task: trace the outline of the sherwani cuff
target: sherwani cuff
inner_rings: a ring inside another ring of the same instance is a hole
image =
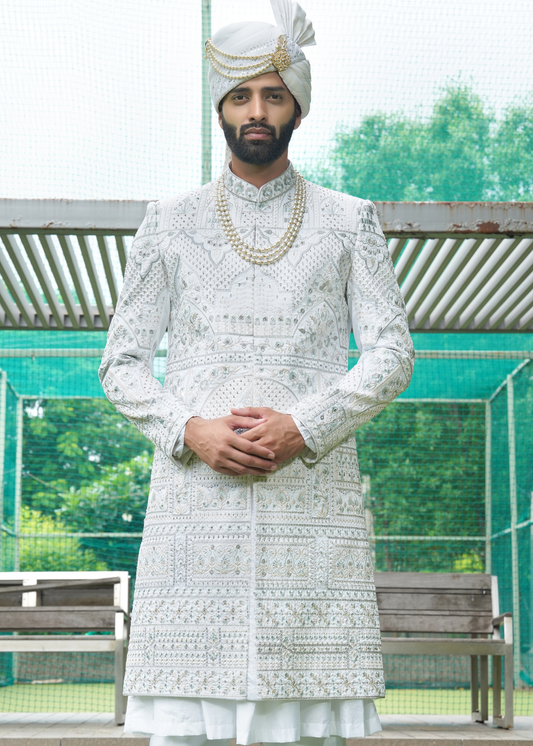
[[[312,463],[316,458],[317,447],[312,434],[305,424],[298,417],[291,415],[305,442],[305,447],[299,455],[307,463]]]
[[[193,454],[193,451],[185,444],[184,440],[186,427],[188,420],[192,418],[190,416],[183,425],[173,448],[173,458],[179,461],[185,467]]]
[[[188,421],[193,417],[198,416],[197,413],[191,410],[184,410],[172,425],[163,449],[167,456],[173,460],[179,460],[184,466],[192,455],[192,451],[185,446],[184,439],[185,428]],[[178,457],[175,450],[177,445],[179,451],[179,445],[180,435],[182,439],[182,445],[181,452]],[[189,452],[188,456],[184,452],[186,448]],[[185,457],[185,461],[181,460]]]

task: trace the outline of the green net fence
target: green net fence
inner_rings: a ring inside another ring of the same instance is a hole
[[[402,396],[357,433],[368,532],[371,538],[375,568],[379,571],[458,572],[491,572],[499,578],[500,611],[513,611],[515,632],[516,714],[533,714],[533,661],[531,552],[533,535],[533,363],[529,360],[533,334],[415,334],[417,359],[412,383]],[[96,378],[104,333],[26,332],[0,331],[2,380],[3,468],[2,570],[127,570],[134,580],[150,477],[153,446],[105,400]],[[113,660],[111,654],[79,653],[45,654],[0,654],[0,711],[110,711],[113,706]],[[381,713],[469,714],[469,658],[385,655],[387,698],[378,704]],[[163,380],[166,360],[164,342],[156,358],[155,373]],[[351,365],[357,361],[353,339]]]

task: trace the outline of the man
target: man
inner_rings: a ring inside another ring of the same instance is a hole
[[[287,147],[292,134],[310,110],[310,69],[301,47],[315,42],[313,28],[300,7],[289,0],[272,0],[277,26],[259,23],[232,24],[206,42],[212,98],[232,156],[219,180],[175,199],[151,204],[131,248],[124,284],[100,371],[106,396],[156,444],[153,473],[138,569],[125,686],[129,701],[126,729],[152,735],[152,746],[266,742],[332,744],[381,729],[373,701],[384,694],[378,615],[353,432],[407,387],[412,371],[413,353],[404,306],[373,204],[305,182],[289,163]],[[167,327],[168,352],[164,387],[152,375],[152,359]],[[355,367],[347,373],[350,327],[362,356]]]

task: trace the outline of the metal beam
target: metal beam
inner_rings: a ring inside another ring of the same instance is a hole
[[[87,328],[94,331],[93,311],[89,303],[86,289],[79,270],[79,266],[76,260],[73,244],[70,236],[58,234],[58,238],[75,288]],[[79,318],[79,327],[82,328],[81,318]]]
[[[212,134],[211,130],[212,122],[212,103],[209,88],[208,78],[209,62],[206,57],[204,43],[211,35],[211,0],[202,0],[201,6],[202,50],[201,82],[202,102],[201,139],[201,161],[202,169],[201,178],[202,184],[210,183],[212,176]]]
[[[116,281],[112,267],[111,256],[110,257],[111,248],[109,244],[109,238],[106,236],[98,235],[97,240],[106,278],[113,307],[116,307],[118,299],[118,293]]]
[[[439,329],[453,329],[461,314],[470,302],[481,282],[478,277],[479,273],[496,253],[500,245],[505,240],[503,237],[483,239],[479,250],[470,260],[443,302],[446,308]]]
[[[395,237],[450,235],[514,236],[533,234],[533,202],[375,202],[384,232]],[[117,231],[127,234],[135,231],[143,220],[149,200],[50,200],[0,199],[0,228],[23,229],[43,229],[68,232],[75,230],[90,231],[96,230]]]
[[[109,323],[108,310],[103,297],[103,293],[100,281],[94,261],[93,255],[86,236],[82,234],[77,234],[76,236],[81,252],[89,279],[95,298],[96,305],[98,309],[102,326],[107,330]]]
[[[31,234],[21,234],[20,239],[25,249],[46,300],[47,300],[49,312],[53,317],[59,330],[64,328],[64,309],[62,310],[58,301],[55,290],[51,283],[51,279],[49,274],[43,263],[34,238]]]
[[[15,302],[21,315],[29,328],[33,328],[35,317],[34,309],[29,304],[25,296],[21,285],[12,270],[0,246],[0,273],[7,289]],[[5,241],[4,235],[1,240]]]
[[[506,235],[515,236],[533,233],[533,202],[375,202],[384,232],[397,236],[416,236],[422,234],[434,235],[438,234],[452,235]]]
[[[490,401],[486,401],[485,406],[485,530],[486,534],[485,547],[485,572],[492,575],[492,546],[491,542],[492,530],[492,407]]]
[[[508,445],[509,471],[509,484],[511,543],[511,567],[514,647],[513,655],[514,661],[514,669],[518,677],[520,670],[520,660],[521,654],[520,645],[521,641],[520,618],[520,600],[518,542],[517,535],[517,497],[516,464],[515,423],[514,388],[513,376],[509,373],[507,380]]]
[[[497,306],[501,306],[521,283],[524,276],[528,277],[533,261],[533,252],[529,251],[533,239],[524,239],[514,253],[502,267],[498,276],[493,278],[487,285],[485,292],[488,297],[481,313],[474,317],[474,328],[479,329],[483,328],[491,315],[491,311]]]
[[[389,240],[388,245],[392,260],[395,265],[408,239],[399,237],[394,237]]]
[[[420,280],[425,277],[434,260],[438,255],[443,245],[448,240],[445,238],[432,238],[426,241],[416,259],[413,263],[409,272],[402,284],[402,293],[407,304],[415,291],[420,289]]]
[[[482,267],[477,279],[482,281],[481,287],[473,300],[458,320],[458,327],[461,329],[468,329],[473,330],[472,323],[479,332],[479,328],[475,321],[486,300],[502,286],[515,269],[522,254],[521,248],[522,238],[517,238],[505,249],[494,263],[490,263],[490,267]]]
[[[33,280],[23,259],[20,249],[15,243],[14,236],[7,234],[2,234],[2,239],[7,253],[18,275],[19,282],[22,284],[29,298],[35,312],[40,320],[42,327],[49,328],[49,316],[43,302],[39,291],[35,285]]]
[[[395,267],[395,271],[399,285],[402,285],[417,257],[424,245],[427,238],[424,237],[420,238],[414,238],[408,241]]]
[[[124,235],[116,234],[115,236],[121,269],[123,275],[124,275],[126,267],[127,260],[127,256],[124,241]]]
[[[60,262],[59,257],[53,244],[52,238],[53,237],[39,232],[38,237],[46,257],[63,302],[71,326],[75,329],[79,329],[79,313],[76,308],[76,303],[70,290],[68,282]]]
[[[439,326],[444,318],[447,310],[458,296],[458,287],[460,278],[463,272],[480,248],[485,238],[469,239],[461,241],[452,259],[437,281],[431,295],[431,304],[424,316],[424,324],[428,318],[431,326]]]

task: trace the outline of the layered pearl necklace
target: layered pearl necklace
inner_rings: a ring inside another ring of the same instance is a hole
[[[251,263],[258,264],[267,264],[275,262],[291,247],[300,229],[302,223],[306,199],[306,192],[305,179],[295,170],[296,186],[294,203],[288,227],[282,238],[274,244],[263,249],[251,247],[241,239],[231,220],[225,195],[224,173],[218,178],[216,196],[216,208],[218,217],[228,241],[232,247],[242,258]]]

